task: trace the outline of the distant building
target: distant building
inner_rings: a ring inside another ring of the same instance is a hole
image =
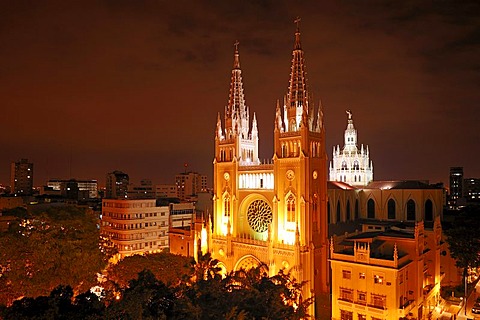
[[[175,184],[177,188],[177,196],[180,200],[185,201],[195,201],[199,192],[203,191],[207,191],[207,176],[194,172],[184,172],[176,175],[175,180]]]
[[[97,180],[84,180],[70,179],[66,180],[62,179],[51,179],[47,181],[47,188],[42,188],[40,193],[50,195],[60,195],[66,199],[75,200],[85,200],[94,199],[98,198],[98,184]]]
[[[33,163],[29,162],[28,159],[22,159],[16,162],[12,162],[11,167],[11,193],[18,195],[32,195],[33,191]]]
[[[401,223],[391,223],[383,221],[367,222],[363,224],[362,231],[336,238],[331,238],[330,248],[332,301],[332,319],[425,319],[429,313],[433,312],[440,300],[440,283],[441,279],[440,264],[441,224],[438,216],[431,229],[424,228],[423,222]]]
[[[177,198],[177,187],[175,184],[169,185],[161,184],[163,185],[156,185],[155,188],[155,197],[158,198]]]
[[[450,194],[449,199],[450,205],[454,205],[455,206],[457,202],[460,198],[463,198],[463,167],[451,167],[450,170],[449,182]]]
[[[169,205],[170,221],[169,225],[173,228],[180,228],[189,229],[195,219],[196,210],[194,204],[191,202],[186,202],[182,203],[172,203]]]
[[[125,173],[120,171],[114,171],[107,174],[106,179],[106,191],[105,198],[110,199],[127,199],[128,195],[129,175]]]
[[[466,198],[467,202],[480,202],[480,178],[467,178],[465,179],[464,180],[464,197]]]
[[[141,181],[139,185],[137,184],[129,184],[128,187],[127,198],[130,199],[155,199],[155,186],[153,185],[151,180],[147,180],[145,179]]]
[[[373,164],[369,157],[369,151],[368,144],[365,148],[362,143],[360,150],[357,144],[357,131],[354,126],[351,112],[347,110],[348,118],[348,123],[344,135],[344,146],[341,150],[339,145],[335,146],[333,152],[333,159],[330,163],[329,176],[329,180],[334,181],[344,182],[354,186],[367,186],[373,179]]]
[[[157,207],[155,199],[134,200],[120,199],[103,199],[102,204],[101,227],[101,234],[111,240],[114,246],[118,251],[117,260],[130,255],[138,254],[159,252],[169,246],[168,239],[169,215],[169,206]]]

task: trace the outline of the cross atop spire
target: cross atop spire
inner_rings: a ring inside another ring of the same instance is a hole
[[[233,68],[236,69],[240,69],[239,54],[238,48],[239,44],[239,42],[237,39],[234,44],[235,49],[234,58],[234,63]]]
[[[298,17],[294,20],[295,25],[296,23],[295,41],[294,49],[297,50],[301,50],[300,37],[300,23],[301,19],[302,18]]]

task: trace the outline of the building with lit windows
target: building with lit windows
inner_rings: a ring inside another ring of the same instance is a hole
[[[229,271],[266,264],[270,275],[277,274],[279,270],[285,269],[301,282],[306,281],[304,289],[306,297],[316,296],[317,311],[326,311],[329,304],[328,269],[327,264],[328,246],[326,216],[327,176],[327,157],[325,151],[325,133],[321,107],[315,108],[307,85],[304,54],[300,40],[300,32],[297,25],[294,40],[289,86],[283,104],[277,102],[274,120],[274,152],[272,160],[264,161],[259,160],[258,145],[259,140],[256,115],[250,118],[250,109],[246,106],[237,42],[235,49],[228,104],[225,110],[224,120],[218,115],[215,135],[213,217],[213,228],[207,227],[209,235],[209,251],[223,269]],[[317,314],[313,304],[308,312],[312,315]]]
[[[110,199],[126,199],[128,196],[128,192],[129,178],[128,174],[117,170],[107,174],[106,179],[106,189],[105,198]]]
[[[363,143],[359,149],[357,142],[357,131],[353,125],[352,111],[347,111],[348,117],[347,127],[344,134],[344,146],[341,150],[338,144],[333,150],[333,160],[330,162],[329,177],[330,181],[338,181],[347,183],[353,186],[365,186],[373,180],[373,164],[370,158],[368,145],[364,147]]]
[[[102,236],[108,237],[118,251],[117,260],[130,255],[147,253],[159,252],[168,247],[169,210],[169,206],[157,207],[155,199],[134,200],[120,199],[102,199],[101,232]]]
[[[156,185],[155,188],[155,197],[158,198],[177,198],[177,187],[175,184],[169,185],[161,184],[163,185]]]
[[[98,184],[97,180],[83,180],[71,179],[67,180],[61,179],[51,179],[47,181],[47,185],[45,189],[50,191],[54,194],[59,194],[64,197],[70,199],[81,200],[94,199],[98,198]]]
[[[21,159],[20,161],[12,162],[11,165],[11,193],[18,195],[25,195],[25,196],[33,194],[33,163],[29,162],[28,159]]]
[[[456,206],[458,200],[462,198],[463,198],[464,194],[463,193],[463,184],[464,182],[463,167],[450,167],[449,186],[450,190],[449,195],[449,204],[455,206]]]
[[[370,320],[383,319],[422,319],[427,317],[429,313],[433,312],[440,300],[440,283],[441,279],[440,266],[441,226],[439,217],[437,216],[431,229],[424,228],[423,222],[409,222],[363,221],[361,230],[351,234],[331,238],[330,251],[332,298],[332,319],[366,319]]]
[[[196,172],[186,172],[175,175],[175,184],[177,188],[177,197],[182,201],[194,201],[197,199],[198,193],[207,191],[207,176],[200,174]]]
[[[464,181],[464,195],[468,203],[469,202],[480,202],[480,178],[465,178]]]

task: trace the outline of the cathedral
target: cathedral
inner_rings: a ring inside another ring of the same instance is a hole
[[[321,106],[315,107],[308,91],[305,60],[297,21],[288,89],[282,105],[277,101],[276,108],[271,108],[274,119],[274,153],[271,161],[263,162],[258,157],[258,130],[255,112],[250,118],[250,109],[246,104],[237,42],[235,48],[228,104],[225,109],[223,121],[219,113],[215,133],[213,220],[213,228],[209,228],[208,246],[213,258],[219,261],[219,266],[227,272],[266,264],[270,275],[276,275],[281,268],[290,271],[298,281],[307,281],[303,292],[316,297],[317,303],[329,295],[328,272],[327,189],[327,158],[325,150],[325,131]],[[313,316],[315,312],[313,305],[308,312]]]

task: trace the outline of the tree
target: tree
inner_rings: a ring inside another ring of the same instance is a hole
[[[192,263],[192,259],[181,255],[177,255],[166,252],[160,252],[162,253],[157,253],[141,255],[135,255],[126,257],[114,265],[110,265],[107,269],[107,278],[120,288],[124,288],[128,287],[130,280],[135,279],[139,273],[145,270],[150,270],[156,278],[164,283],[168,286],[177,285],[185,275],[190,276],[193,272]]]
[[[105,268],[109,257],[102,253],[99,247],[99,231],[97,227],[97,219],[90,210],[71,206],[65,206],[29,212],[27,216],[17,218],[16,222],[11,224],[8,232],[0,233],[0,297],[0,304],[8,305],[21,296],[36,297],[42,295],[48,295],[51,290],[60,285],[70,285],[75,292],[84,292],[96,283],[98,273]]]
[[[451,256],[455,259],[457,267],[462,268],[465,287],[465,297],[467,297],[468,290],[467,281],[468,269],[480,267],[480,210],[478,207],[468,206],[461,211],[455,218],[454,222],[449,226],[444,224],[444,232],[447,237],[446,240],[448,244]]]

